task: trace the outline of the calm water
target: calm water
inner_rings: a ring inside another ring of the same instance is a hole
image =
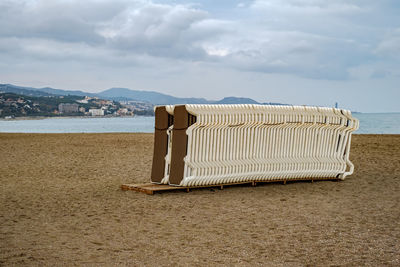
[[[360,128],[354,133],[361,134],[400,134],[400,113],[356,113],[352,115],[360,120]]]
[[[96,133],[119,132],[143,132],[150,133],[154,131],[154,117],[134,116],[136,117],[114,118],[52,118],[37,120],[0,120],[0,132],[40,133]],[[354,116],[360,120],[360,129],[355,133],[364,134],[400,134],[400,113],[355,113]]]
[[[145,132],[150,133],[154,131],[154,117],[140,116],[136,116],[134,117],[130,117],[118,118],[114,117],[110,118],[51,118],[36,120],[20,120],[0,121],[0,132],[10,132],[33,133],[96,133],[119,132]]]

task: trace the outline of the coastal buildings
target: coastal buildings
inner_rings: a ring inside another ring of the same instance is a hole
[[[130,105],[128,106],[124,105],[117,101],[106,100],[93,97],[69,96],[40,96],[40,97],[20,95],[12,93],[0,93],[0,117],[13,116],[17,117],[26,116],[111,116],[133,116],[135,112],[135,106]],[[137,114],[140,115],[153,115],[151,114]]]
[[[79,112],[79,108],[78,104],[62,103],[58,105],[58,109],[59,113],[64,114],[73,113],[77,113]]]
[[[89,109],[89,114],[92,116],[104,116],[104,110],[102,109]]]

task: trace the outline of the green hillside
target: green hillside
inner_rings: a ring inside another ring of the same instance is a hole
[[[99,99],[92,99],[84,103],[78,103],[77,100],[81,100],[85,98],[81,96],[42,96],[40,97],[23,95],[11,93],[0,93],[0,117],[4,117],[11,116],[15,117],[28,116],[77,116],[84,115],[91,108],[97,109],[106,106],[105,115],[114,113],[116,111],[121,107],[120,103],[114,101],[110,101]],[[62,103],[77,104],[81,111],[76,112],[60,114],[58,105]]]

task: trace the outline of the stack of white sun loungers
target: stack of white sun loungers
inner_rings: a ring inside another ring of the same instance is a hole
[[[152,176],[151,182],[156,183],[183,186],[202,186],[257,181],[292,180],[300,180],[307,179],[311,180],[335,178],[342,179],[353,173],[354,165],[349,161],[349,156],[352,132],[357,129],[359,124],[358,120],[351,116],[351,112],[343,109],[300,106],[256,105],[180,105],[156,107],[156,132]],[[168,123],[164,123],[167,117]]]

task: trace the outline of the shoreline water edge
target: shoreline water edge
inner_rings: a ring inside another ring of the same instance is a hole
[[[17,133],[86,133],[133,132],[145,132],[150,133],[154,132],[154,116],[149,116],[135,115],[133,116],[66,116],[46,117],[42,116],[38,117],[17,117],[10,119],[0,119],[0,132]],[[400,134],[400,113],[354,113],[353,116],[360,120],[360,129],[353,133],[357,134]]]

